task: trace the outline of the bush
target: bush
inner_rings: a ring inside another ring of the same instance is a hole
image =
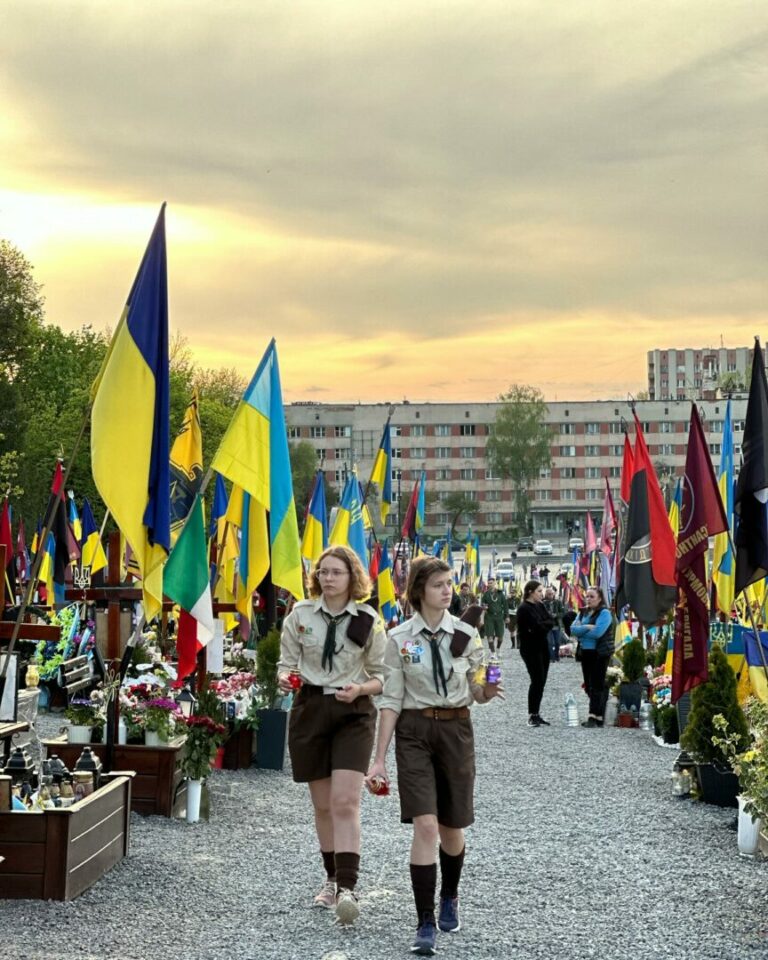
[[[746,719],[737,699],[737,683],[735,675],[722,648],[716,644],[709,654],[709,680],[692,691],[690,716],[680,742],[683,749],[687,751],[697,763],[714,763],[730,768],[729,757],[722,747],[713,743],[713,737],[719,737],[719,732],[713,718],[720,713],[724,717],[729,733],[733,735],[737,750],[746,750],[750,740]]]
[[[668,649],[668,640],[669,638],[668,629],[664,629],[660,632],[659,641],[655,649],[655,657],[653,665],[656,668],[665,666]]]
[[[636,683],[643,677],[645,665],[645,653],[642,641],[635,639],[629,643],[624,645],[621,656],[624,683]]]
[[[276,629],[271,629],[258,642],[256,650],[256,674],[266,708],[273,708],[279,693],[277,678],[277,666],[280,659],[280,632]]]

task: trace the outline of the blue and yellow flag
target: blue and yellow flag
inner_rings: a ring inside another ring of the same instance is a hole
[[[671,528],[676,540],[679,533],[681,512],[683,496],[682,485],[682,481],[678,477],[674,495],[672,499],[668,513],[668,517]]]
[[[144,611],[148,621],[161,612],[163,566],[170,548],[169,393],[168,322],[165,211],[163,204],[131,291],[101,369],[92,387],[91,457],[93,478],[102,499],[131,547],[142,577]]]
[[[107,558],[100,539],[100,532],[96,524],[89,501],[86,497],[83,502],[82,522],[81,557],[82,568],[89,568],[92,574],[97,572],[107,566]]]
[[[370,479],[370,483],[376,483],[379,489],[380,497],[380,517],[382,524],[386,524],[386,519],[390,511],[393,500],[392,479],[392,463],[390,422],[386,422],[382,438],[373,466]]]
[[[321,469],[316,474],[312,493],[307,512],[301,546],[302,557],[314,563],[328,544],[328,519],[326,503],[324,473]]]
[[[234,600],[239,612],[250,620],[252,613],[251,596],[264,578],[269,569],[269,538],[266,512],[254,498],[237,485],[233,485],[225,520],[226,533],[219,560],[219,579],[214,594],[223,599]]]
[[[377,590],[380,612],[386,625],[397,617],[396,599],[393,580],[393,565],[388,551],[387,542],[385,541],[382,548],[377,579]]]
[[[336,516],[329,538],[329,544],[334,545],[343,545],[348,546],[358,555],[365,570],[369,567],[365,532],[361,506],[360,489],[357,476],[354,471],[348,475]]]
[[[223,524],[226,515],[228,504],[228,497],[223,477],[217,473],[215,477],[214,493],[209,530],[209,538],[215,538],[217,543],[221,541],[223,534]]]
[[[43,583],[46,589],[46,604],[52,606],[56,601],[56,592],[54,579],[55,559],[55,551],[56,547],[54,534],[50,531],[47,536],[43,557],[39,570],[38,577],[38,582]]]
[[[733,608],[735,596],[735,560],[728,531],[715,535],[714,542],[712,577],[716,590],[716,605],[721,612],[729,616]],[[734,528],[734,456],[731,411],[731,399],[727,403],[722,438],[720,467],[718,477],[718,486],[731,536]]]
[[[170,451],[170,476],[171,542],[174,546],[183,526],[195,503],[196,496],[201,487],[203,478],[203,455],[198,393],[196,387],[185,411],[183,422]]]
[[[249,529],[262,529],[266,524],[266,512],[269,511],[269,548],[265,557],[255,557],[264,575],[271,564],[271,579],[274,584],[286,589],[298,599],[304,597],[302,560],[293,490],[276,345],[272,339],[236,411],[213,460],[212,467],[240,487],[265,514],[263,520],[249,524]],[[247,513],[252,518],[253,504]]]
[[[77,508],[74,495],[74,491],[70,490],[68,493],[68,522],[77,543],[81,545],[83,537],[81,520]]]

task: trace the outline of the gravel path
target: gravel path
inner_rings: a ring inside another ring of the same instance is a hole
[[[468,834],[467,858],[462,887],[462,932],[438,937],[439,956],[450,960],[481,958],[636,960],[639,956],[699,960],[734,960],[768,956],[767,864],[737,856],[734,812],[672,798],[668,776],[675,753],[659,747],[640,731],[567,729],[562,724],[562,704],[567,691],[578,693],[582,717],[586,711],[576,663],[564,662],[553,666],[542,709],[552,728],[525,727],[526,677],[517,653],[505,651],[508,701],[474,709],[478,761],[477,822]],[[293,784],[288,774],[250,770],[212,775],[212,820],[195,825],[133,815],[131,855],[85,894],[70,904],[7,900],[0,905],[0,956],[23,960],[112,957],[122,960],[386,960],[406,956],[415,925],[408,876],[409,828],[399,824],[396,798],[363,797],[362,917],[355,929],[337,929],[329,915],[306,907],[322,878],[306,788]]]

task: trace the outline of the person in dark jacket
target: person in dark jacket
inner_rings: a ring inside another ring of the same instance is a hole
[[[555,625],[555,621],[544,605],[544,588],[538,580],[531,580],[524,586],[523,599],[517,610],[517,632],[521,656],[526,666],[530,680],[528,695],[529,726],[536,727],[550,724],[540,716],[540,708],[549,668],[549,650],[548,635]]]

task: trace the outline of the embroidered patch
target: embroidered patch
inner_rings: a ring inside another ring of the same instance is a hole
[[[414,653],[411,657],[408,658],[412,664],[419,664],[421,661],[421,656],[418,654]]]
[[[403,660],[406,664],[411,662],[411,657],[409,654],[405,654],[404,656],[403,654]]]

